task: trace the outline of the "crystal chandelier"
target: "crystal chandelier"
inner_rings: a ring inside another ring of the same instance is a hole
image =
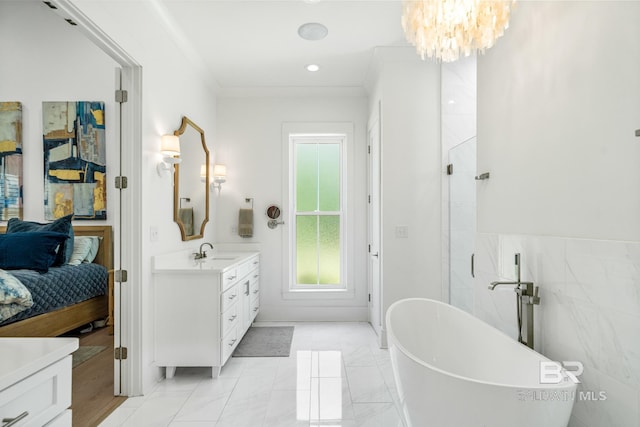
[[[476,51],[483,52],[494,45],[496,39],[503,35],[504,31],[508,26],[510,10],[514,0],[403,0],[402,26],[407,40],[415,46],[423,60],[426,56],[447,62],[455,61],[462,55],[467,56]]]

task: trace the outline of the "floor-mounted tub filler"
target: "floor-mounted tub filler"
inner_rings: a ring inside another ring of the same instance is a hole
[[[435,300],[412,298],[398,301],[390,306],[386,315],[391,360],[402,409],[408,427],[478,426],[497,427],[567,427],[575,397],[575,376],[565,374],[544,356],[519,343],[503,333],[462,310]]]

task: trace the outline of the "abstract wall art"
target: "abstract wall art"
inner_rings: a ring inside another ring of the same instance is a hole
[[[0,220],[7,220],[11,218],[18,218],[22,219],[23,214],[22,191],[23,180],[22,169],[22,106],[20,102],[0,102]]]
[[[43,102],[44,178],[44,193],[45,219],[54,220],[73,213],[75,219],[106,220],[106,160],[104,102]]]

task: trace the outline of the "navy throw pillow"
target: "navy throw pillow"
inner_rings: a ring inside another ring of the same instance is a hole
[[[68,234],[48,231],[39,231],[37,232],[17,232],[6,234],[0,234],[0,268],[8,270],[17,269],[29,269],[44,273],[53,265],[56,258],[59,246],[69,238]]]
[[[59,266],[65,264],[70,260],[73,249],[74,234],[71,222],[73,214],[71,214],[58,219],[50,223],[41,223],[29,221],[25,221],[15,218],[9,219],[6,230],[7,234],[18,232],[24,232],[47,231],[67,234],[69,238],[61,244],[55,259],[54,266]]]

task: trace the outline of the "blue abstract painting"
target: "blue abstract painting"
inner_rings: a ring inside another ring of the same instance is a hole
[[[73,213],[75,219],[87,219],[102,220],[106,219],[106,158],[104,102],[43,102],[44,177],[45,183],[44,203],[45,207],[45,219],[54,220]]]

